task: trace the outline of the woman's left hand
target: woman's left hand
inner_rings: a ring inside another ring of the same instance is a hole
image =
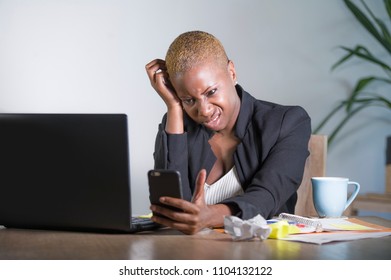
[[[206,170],[201,170],[197,177],[195,191],[192,202],[181,199],[169,197],[161,197],[160,202],[165,205],[175,207],[181,210],[177,211],[174,211],[170,209],[156,205],[151,205],[151,210],[162,216],[153,216],[152,220],[158,223],[178,230],[186,234],[194,234],[205,228],[209,227],[222,226],[224,215],[230,215],[230,210],[227,206],[222,204],[212,205],[205,204],[204,186],[206,179]]]

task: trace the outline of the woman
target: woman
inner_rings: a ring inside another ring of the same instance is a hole
[[[152,86],[164,101],[168,109],[159,127],[154,151],[155,168],[179,170],[182,177],[184,200],[168,197],[161,198],[161,203],[181,209],[183,211],[173,211],[164,207],[152,205],[150,210],[161,215],[151,218],[156,222],[179,230],[187,234],[193,234],[204,228],[222,226],[225,215],[236,215],[246,220],[260,214],[267,219],[281,212],[293,212],[297,197],[296,191],[301,182],[305,161],[308,155],[308,143],[311,131],[310,118],[302,108],[297,106],[284,106],[256,99],[242,89],[237,83],[237,77],[233,62],[229,60],[223,47],[219,40],[210,34],[200,31],[190,31],[182,34],[173,41],[168,50],[165,60],[155,59],[146,65],[146,70]]]

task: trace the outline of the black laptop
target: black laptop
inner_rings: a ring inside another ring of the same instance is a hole
[[[136,224],[131,212],[131,197],[127,116],[123,114],[0,114],[0,225],[8,227],[88,231],[131,232],[154,229],[158,226],[148,219],[138,219]]]

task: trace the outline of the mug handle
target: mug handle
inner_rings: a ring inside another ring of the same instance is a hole
[[[345,210],[346,210],[350,204],[351,204],[358,194],[360,189],[360,184],[356,182],[349,181],[348,184],[349,185],[355,185],[355,189],[354,191],[349,198],[346,203],[344,211]]]

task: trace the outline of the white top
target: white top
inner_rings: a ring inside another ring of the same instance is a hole
[[[243,193],[243,190],[239,181],[235,166],[233,168],[217,181],[209,186],[206,182],[204,186],[206,204],[210,205],[218,203],[226,199]]]

